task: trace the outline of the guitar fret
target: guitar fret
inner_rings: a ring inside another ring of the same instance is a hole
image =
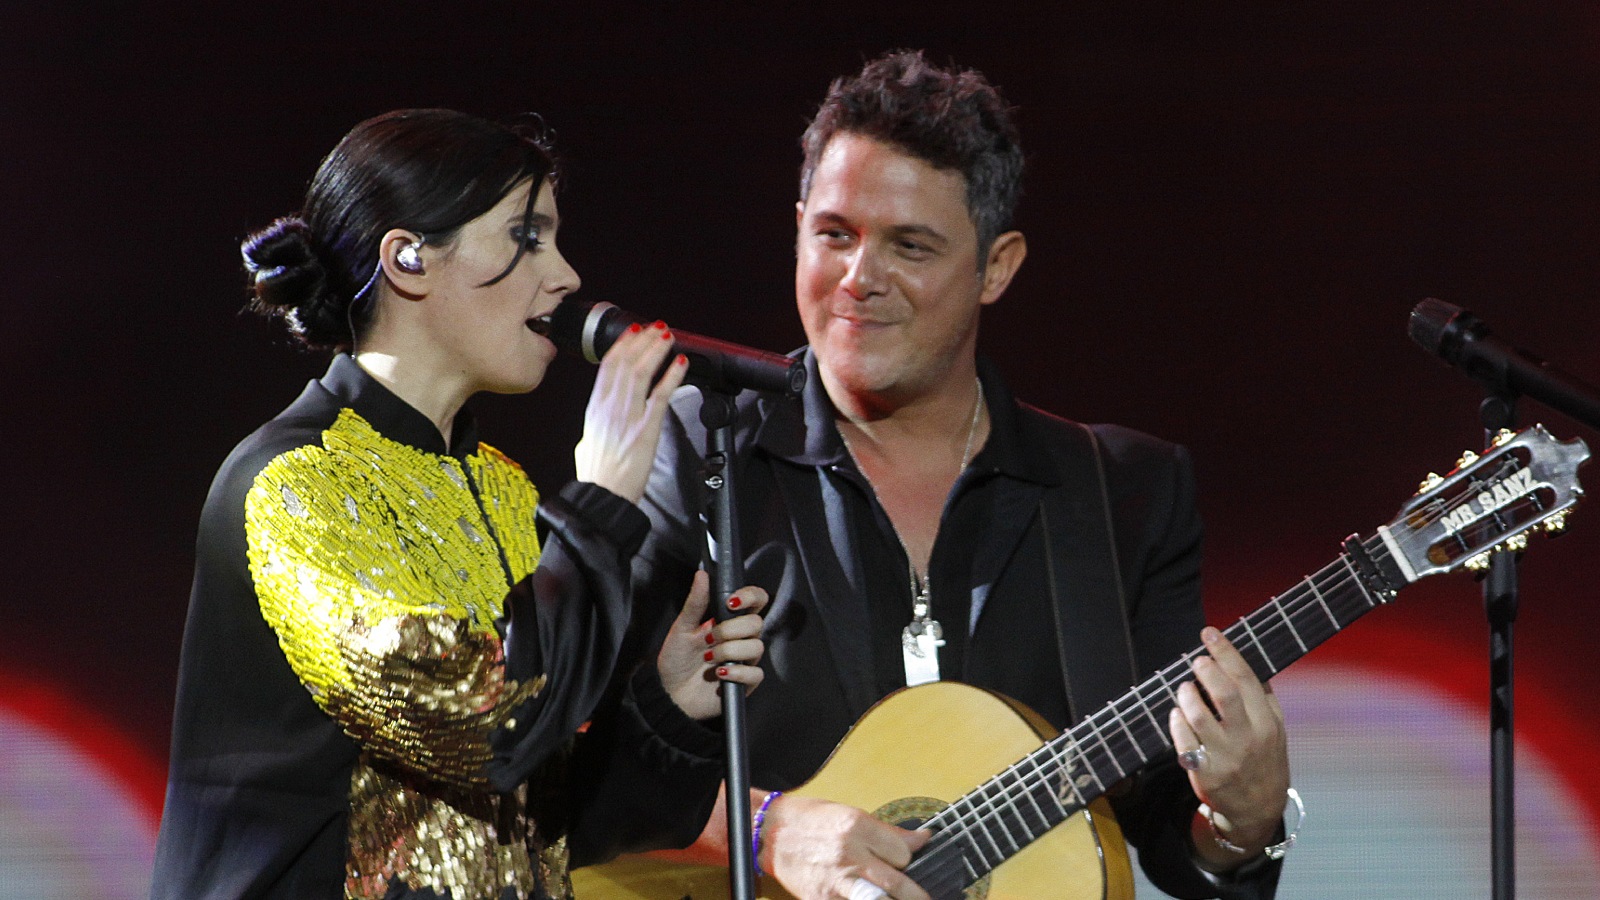
[[[1164,733],[1164,725],[1156,719],[1155,713],[1150,704],[1140,692],[1137,696],[1139,706],[1145,714],[1146,720],[1149,721],[1153,729],[1159,734]]]
[[[979,857],[985,864],[988,869],[992,869],[1005,859],[1005,855],[990,833],[988,823],[981,817],[974,821],[974,832],[982,835],[988,841],[989,846],[993,848],[996,858],[991,862],[983,851],[981,846],[974,841],[974,849],[978,851]]]
[[[1022,795],[1027,801],[1040,823],[1036,833],[1041,834],[1053,824],[1039,805],[1035,795],[1036,787],[1029,787],[1024,790]]]
[[[1100,792],[1104,793],[1106,786],[1100,779],[1088,757],[1076,738],[1068,744],[1083,768],[1083,774],[1079,778],[1085,777],[1089,778]],[[1068,782],[1074,786],[1074,793],[1078,798],[1080,803],[1087,804],[1081,793],[1077,791],[1079,779],[1075,778]],[[1074,733],[1082,729],[1075,728]],[[1087,784],[1082,786],[1087,788]]]
[[[1043,790],[1044,794],[1052,800],[1063,819],[1068,813],[1067,807],[1057,792],[1050,789],[1050,783],[1049,772],[1060,771],[1058,759],[1053,752],[1050,744],[1046,744],[1041,750],[1029,755],[1028,759],[1032,761],[1037,779],[1037,788]],[[1052,765],[1048,771],[1041,757],[1048,757]]]
[[[1002,789],[997,800],[998,812],[1004,826],[1006,836],[1016,850],[1025,845],[1032,839],[1032,827],[1027,820],[1024,810],[1017,797],[1019,793],[1026,797],[1026,786],[1016,766],[1011,766],[995,781]],[[1020,844],[1017,837],[1020,832],[1024,836]]]
[[[1272,668],[1271,674],[1275,675],[1279,670],[1265,649],[1260,639],[1250,624],[1249,616],[1241,619],[1239,624],[1243,627],[1246,633],[1254,644],[1258,655],[1262,658],[1266,665]]]
[[[1317,588],[1312,580],[1309,576],[1304,579],[1305,584],[1309,587],[1312,595],[1320,605],[1332,624],[1336,633],[1343,627],[1335,616],[1322,594]]]
[[[1359,590],[1369,609],[1375,608],[1380,604],[1373,596],[1362,580],[1359,574],[1354,568],[1347,556],[1341,554],[1339,559],[1348,573],[1351,581]]]
[[[1016,836],[1019,829],[1026,835],[1026,828],[1017,829],[1007,822],[1007,814],[1011,814],[1011,818],[1016,825],[1025,825],[1020,820],[1014,805],[1007,804],[999,808],[997,817],[1001,826],[1001,832],[1011,845],[1012,849],[1010,853],[1004,854],[1007,858],[1021,849],[1028,841],[1019,843]]]
[[[1289,631],[1291,635],[1300,648],[1302,655],[1309,651],[1292,622],[1289,618],[1280,602],[1275,598],[1270,605],[1275,609]]]
[[[1035,755],[1030,755],[1022,761],[1031,764],[1032,774],[1024,778],[1019,771],[1019,783],[1024,786],[1023,795],[1033,809],[1040,823],[1037,834],[1042,834],[1055,824],[1056,820],[1052,820],[1039,804],[1037,795],[1041,788],[1047,788],[1047,779],[1040,777],[1042,772]],[[1064,807],[1056,801],[1061,810],[1061,815],[1065,815]],[[1046,790],[1047,795],[1054,798],[1054,794]]]
[[[1115,701],[1109,708],[1115,720],[1139,757],[1140,766],[1148,762],[1148,758],[1145,754],[1139,742],[1129,727],[1125,718],[1118,712]]]
[[[963,853],[960,858],[968,873],[968,883],[976,881],[981,878],[983,873],[979,872],[972,864],[970,859]]]
[[[1067,758],[1067,751],[1072,748],[1071,742],[1064,739],[1072,736],[1068,733],[1046,745],[1045,750],[1049,752],[1053,764],[1052,769],[1058,786],[1053,792],[1059,805],[1065,807],[1066,794],[1070,793],[1075,804],[1080,808],[1087,804],[1076,785],[1076,779],[1072,773],[1073,766]],[[1059,751],[1055,746],[1059,741],[1061,745]]]
[[[1099,749],[1117,771],[1117,776],[1109,780],[1114,783],[1127,775],[1127,771],[1121,767],[1117,760],[1116,755],[1107,742],[1105,735],[1101,732],[1099,724],[1095,722],[1094,716],[1090,716],[1084,720],[1083,724],[1087,724],[1099,744]],[[1104,790],[1104,781],[1097,777],[1097,782],[1101,783]],[[1091,750],[1091,754],[1095,751]]]

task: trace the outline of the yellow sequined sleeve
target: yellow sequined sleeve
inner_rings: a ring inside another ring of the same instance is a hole
[[[525,519],[530,540],[535,494],[520,470],[500,471],[490,459],[491,474],[512,486],[499,485],[486,516],[458,462],[384,439],[348,409],[323,436],[323,446],[305,446],[277,457],[257,476],[246,498],[246,528],[250,567],[263,615],[276,633],[290,665],[321,708],[368,752],[435,780],[481,787],[491,755],[488,736],[543,687],[543,676],[521,684],[505,679],[501,639],[494,625],[512,578],[522,578],[536,563],[537,546],[511,546],[503,559],[495,534]],[[481,480],[485,462],[473,459]]]

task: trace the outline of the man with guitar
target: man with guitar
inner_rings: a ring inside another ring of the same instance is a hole
[[[1216,629],[1201,629],[1199,528],[1190,463],[1184,449],[1117,426],[1081,426],[1019,403],[975,348],[980,309],[999,300],[1027,253],[1024,236],[1010,228],[1023,159],[1008,107],[980,73],[932,67],[919,53],[898,52],[871,62],[857,77],[836,81],[806,135],[797,222],[796,300],[810,344],[803,354],[810,376],[802,398],[741,397],[735,441],[747,581],[768,589],[766,686],[748,701],[753,810],[759,810],[757,865],[797,898],[928,898],[904,870],[929,833],[889,825],[845,802],[781,793],[811,780],[848,729],[882,697],[910,683],[963,681],[1016,699],[1060,730],[1202,640],[1206,646],[1164,726],[1175,748],[1108,789],[1122,831],[1154,884],[1176,897],[1271,897],[1281,863],[1264,852],[1281,839],[1289,772],[1282,712],[1270,691]],[[680,596],[701,559],[699,456],[704,447],[696,396],[679,395],[644,506],[655,521],[635,574],[652,595]],[[585,809],[627,810],[610,826],[622,850],[632,829],[675,800],[658,793],[580,804]],[[951,759],[960,757],[963,721],[947,721],[935,731],[901,734],[876,756],[891,768],[905,747],[949,743]],[[702,860],[727,858],[721,800],[690,852]],[[662,752],[661,763],[682,784],[721,777]],[[631,692],[654,690],[637,678]]]

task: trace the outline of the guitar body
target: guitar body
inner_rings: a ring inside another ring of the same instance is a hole
[[[1054,729],[1022,706],[981,689],[957,683],[937,682],[895,692],[875,706],[854,726],[814,778],[791,794],[838,801],[866,810],[889,822],[915,824],[1043,745]],[[1100,799],[1019,851],[966,893],[973,900],[1131,900],[1133,895],[1132,871],[1121,833],[1105,800]],[[572,876],[578,900],[727,900],[729,872],[723,867],[665,863],[646,856],[635,856],[575,871]],[[768,876],[757,887],[763,900],[795,900]]]

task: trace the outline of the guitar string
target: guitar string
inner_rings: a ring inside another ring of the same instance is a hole
[[[1092,756],[1103,756],[1125,777],[1127,770],[1117,763],[1116,736],[1101,719],[1109,715],[1119,724],[1143,762],[1149,762],[1144,746],[1158,753],[1170,748],[1170,741],[1155,721],[1156,707],[1165,712],[1177,684],[1190,678],[1190,665],[1201,651],[1192,651],[1073,727],[1055,753],[1033,752],[991,780],[990,785],[952,804],[927,825],[963,831],[1009,812],[1017,823],[1024,825],[1022,847],[1057,823],[1046,822],[1044,829],[1033,829],[1016,797],[1020,794],[1037,812],[1042,812],[1035,798],[1042,783],[1020,771],[1026,765],[1039,774],[1047,772],[1039,757],[1048,757],[1054,771],[1071,771],[1070,764],[1062,765],[1074,750],[1086,771],[1104,792],[1103,763],[1097,764]],[[1308,651],[1298,632],[1315,633],[1312,646],[1319,645],[1378,604],[1367,599],[1364,589],[1352,595],[1348,588],[1361,588],[1342,556],[1229,628],[1231,640],[1248,651],[1243,641],[1247,634],[1263,661],[1276,670],[1283,651],[1291,651],[1291,642],[1302,650],[1294,659]],[[982,832],[1002,861],[1008,856],[987,828]],[[1362,543],[1369,554],[1380,548],[1383,540],[1377,535]],[[1000,821],[1009,842],[1017,848],[1016,830]],[[1263,629],[1250,628],[1250,620],[1259,616],[1271,617]],[[1049,792],[1062,818],[1070,815],[1054,792]],[[1313,621],[1297,629],[1294,622],[1310,611]],[[988,866],[988,854],[976,840],[969,840]],[[1129,726],[1123,716],[1137,711],[1146,713]],[[1100,746],[1082,749],[1083,738],[1093,736]],[[1367,606],[1351,617],[1352,599]],[[1335,606],[1347,616],[1341,621]],[[1125,701],[1130,707],[1124,711],[1119,708]],[[1152,705],[1152,689],[1158,700]]]
[[[1315,575],[1303,579],[1288,591],[1268,603],[1255,613],[1240,620],[1233,628],[1244,628],[1245,634],[1230,635],[1234,643],[1241,643],[1240,638],[1247,635],[1257,645],[1263,661],[1277,669],[1282,668],[1274,662],[1279,656],[1272,647],[1287,648],[1287,644],[1281,640],[1285,631],[1300,648],[1302,655],[1309,651],[1292,621],[1314,609],[1320,611],[1322,617],[1329,620],[1325,625],[1312,613],[1313,622],[1302,627],[1307,632],[1319,632],[1331,626],[1326,633],[1314,638],[1313,647],[1330,638],[1353,621],[1341,621],[1328,601],[1338,602],[1337,589],[1354,578],[1353,572],[1343,573],[1350,577],[1330,581],[1330,575],[1339,575],[1335,570],[1345,567],[1342,557]],[[1154,720],[1154,712],[1144,690],[1135,690],[1110,704],[1086,720],[1091,727],[1090,731],[1106,754],[1114,758],[1117,754],[1110,744],[1118,740],[1114,733],[1108,735],[1101,724],[1093,720],[1102,713],[1110,712],[1114,721],[1128,737],[1142,764],[1148,762],[1148,754],[1144,753],[1142,737],[1147,737],[1152,729],[1164,732]],[[1041,769],[1031,755],[992,779],[1003,787],[1006,776],[1011,776],[1029,791],[1024,796],[1038,809],[1031,796],[1033,789],[1027,782],[1027,777],[1017,771],[1023,763],[1035,763],[1034,768]],[[1263,634],[1256,634],[1249,621],[1258,614],[1270,616],[1274,611],[1284,622],[1271,621]],[[1181,672],[1180,680],[1187,680],[1189,663],[1198,653],[1192,652],[1166,668]],[[1369,553],[1379,548],[1383,542],[1379,535],[1368,539],[1363,546]],[[1130,726],[1122,714],[1143,711],[1146,715]],[[1400,539],[1413,544],[1421,537],[1419,529],[1401,535]],[[1440,517],[1423,514],[1423,525],[1432,525]],[[1133,705],[1125,711],[1117,708],[1125,699]],[[1171,684],[1163,684],[1161,694],[1170,696]],[[1470,496],[1470,489],[1457,502],[1464,503]],[[1019,813],[1017,819],[1026,822],[1026,816]],[[1171,681],[1156,677],[1150,681]],[[1125,770],[1119,765],[1118,772],[1125,775]],[[1309,588],[1309,596],[1303,592],[1302,588]],[[1089,768],[1093,768],[1092,763],[1086,759]],[[1130,733],[1136,728],[1141,734]],[[1319,578],[1324,582],[1319,588]],[[1159,744],[1169,744],[1164,739]]]
[[[939,860],[957,848],[955,832],[968,832],[988,818],[1000,818],[1008,811],[1023,828],[1024,839],[1018,842],[1015,830],[1000,821],[1013,853],[1071,815],[1054,791],[1047,791],[1062,818],[1050,823],[1035,796],[1051,774],[1071,771],[1071,766],[1062,764],[1073,751],[1104,794],[1104,781],[1091,758],[1097,751],[1078,747],[1085,737],[1094,736],[1102,753],[1123,777],[1128,773],[1117,761],[1116,738],[1099,719],[1109,714],[1144,763],[1150,759],[1144,748],[1148,743],[1156,754],[1171,748],[1169,737],[1155,720],[1157,708],[1164,712],[1171,705],[1176,685],[1191,677],[1190,665],[1204,650],[1193,650],[1178,659],[1129,692],[1074,725],[1064,736],[1067,740],[1054,739],[929,819],[925,826],[949,836],[920,856],[937,871],[950,869]],[[1278,672],[1281,653],[1289,653],[1293,662],[1377,606],[1343,553],[1337,559],[1229,627],[1225,633],[1239,647],[1247,636],[1264,662]],[[1436,508],[1445,512],[1423,512],[1411,520],[1422,522],[1419,528],[1399,522],[1400,533],[1390,530],[1397,543],[1416,549],[1425,542],[1421,532],[1474,496],[1471,487]],[[981,844],[968,837],[976,854],[989,869],[1010,857],[986,828],[983,834],[1000,859],[991,864]],[[1018,799],[1019,791],[1046,827],[1034,830]],[[1368,554],[1384,549],[1381,534],[1360,541]],[[1250,621],[1260,615],[1272,619],[1257,630]],[[1297,629],[1295,618],[1309,614],[1312,621]],[[1125,717],[1137,711],[1145,713],[1130,725]],[[1519,526],[1493,523],[1507,532]],[[1032,777],[1020,771],[1025,765],[1035,770]],[[1053,763],[1049,770],[1041,764],[1043,756]],[[1131,705],[1126,711],[1117,708],[1126,701]],[[1543,504],[1533,497],[1532,502],[1543,511]],[[1148,694],[1155,688],[1155,707]],[[1309,647],[1302,633],[1312,636]]]
[[[1276,661],[1287,651],[1295,660],[1308,651],[1301,633],[1311,636],[1313,647],[1332,637],[1366,611],[1378,605],[1367,598],[1365,590],[1355,593],[1348,589],[1361,587],[1342,557],[1316,575],[1308,577],[1231,628],[1231,639],[1240,644],[1247,631],[1263,661],[1275,669],[1282,668]],[[1108,736],[1104,716],[1114,717],[1133,743],[1142,760],[1149,759],[1142,747],[1148,743],[1156,753],[1171,747],[1164,730],[1156,727],[1149,695],[1152,686],[1157,686],[1161,700],[1167,700],[1176,682],[1189,678],[1188,664],[1198,653],[1190,653],[1123,697],[1102,708],[1072,729],[1072,735],[1085,730],[1097,738],[1102,752],[1116,765],[1115,731]],[[958,815],[952,825],[985,815],[996,818],[1011,810],[1013,819],[1024,826],[1024,845],[1053,826],[1047,822],[1044,829],[1034,829],[1015,797],[1018,787],[1036,812],[1040,811],[1034,797],[1040,785],[1021,772],[1023,765],[1031,765],[1036,773],[1046,771],[1034,753],[991,780],[994,787],[979,805],[967,804],[966,816]],[[1380,549],[1383,540],[1377,535],[1362,543],[1369,553]],[[1250,619],[1268,617],[1265,629],[1249,629]],[[1137,711],[1147,714],[1129,726],[1123,716]],[[1093,774],[1095,762],[1079,750],[1078,757]],[[1001,821],[1010,842],[1017,846],[1016,831]],[[1421,532],[1401,536],[1414,547]],[[1059,769],[1067,753],[1050,754]],[[987,836],[1003,860],[1006,856],[991,834]],[[1310,623],[1294,624],[1308,614],[1312,617]],[[1301,651],[1294,653],[1286,634]],[[973,844],[982,858],[987,856],[979,845]],[[1119,709],[1126,701],[1130,709]],[[1118,764],[1117,772],[1127,771]]]
[[[1038,773],[1070,771],[1070,765],[1062,766],[1068,754],[1075,752],[1087,772],[1101,789],[1094,796],[1104,792],[1104,781],[1099,774],[1105,767],[1091,758],[1097,755],[1108,758],[1116,766],[1116,754],[1107,735],[1106,726],[1100,719],[1127,700],[1144,709],[1147,715],[1138,721],[1139,735],[1128,734],[1137,743],[1142,736],[1147,743],[1153,735],[1158,748],[1171,748],[1164,732],[1154,726],[1150,699],[1146,695],[1155,687],[1162,696],[1170,696],[1177,683],[1190,678],[1189,664],[1201,651],[1192,651],[1143,682],[1139,687],[1076,724],[1066,735],[1070,740],[1059,742],[1055,740],[1014,764],[990,781],[989,785],[960,799],[928,821],[927,825],[947,835],[942,853],[933,848],[918,857],[945,856],[956,846],[955,838],[969,835],[987,819],[996,818],[1010,810],[1019,809],[1014,796],[1020,787],[1033,806],[1039,808],[1033,797],[1043,783],[1020,772],[1023,766],[1030,766]],[[991,868],[1009,856],[986,827],[980,832],[999,858],[991,863],[989,852],[973,837],[966,838],[985,865]],[[1275,622],[1270,629],[1256,635],[1258,644],[1275,644],[1287,648],[1290,642],[1280,640],[1290,628],[1289,624]],[[1309,579],[1302,579],[1302,585],[1320,578],[1325,588],[1335,588],[1343,575],[1339,561],[1334,562]],[[1014,830],[1006,827],[1007,840],[1014,846],[1024,846],[1048,830],[1048,826],[1018,842]],[[1263,612],[1275,604],[1296,601],[1292,588],[1257,612]],[[1053,791],[1048,791],[1061,816],[1052,826],[1076,811],[1068,811]],[[1076,746],[1089,736],[1095,737],[1100,745],[1099,749]],[[1025,825],[1026,816],[1018,812],[1013,818]],[[939,869],[949,868],[935,860],[929,861]],[[1048,759],[1052,766],[1041,765],[1041,757]],[[1318,601],[1301,599],[1301,606]],[[1118,764],[1117,771],[1125,775],[1126,771]],[[1232,635],[1239,642],[1241,635]],[[1069,738],[1078,734],[1077,741]]]

